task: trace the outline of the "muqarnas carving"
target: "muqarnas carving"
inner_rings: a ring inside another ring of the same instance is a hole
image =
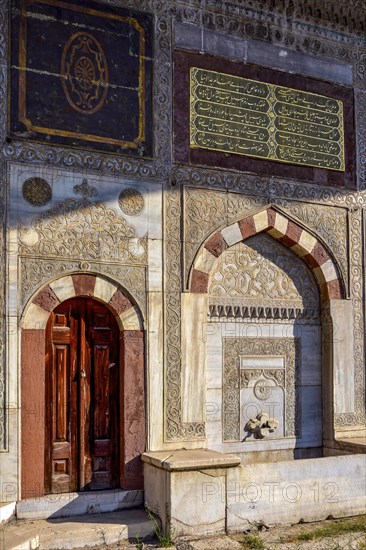
[[[11,115],[10,132],[13,137],[31,139],[53,143],[144,156],[152,156],[152,102],[151,15],[139,13],[85,1],[66,2],[58,0],[14,0],[12,24],[11,73]]]

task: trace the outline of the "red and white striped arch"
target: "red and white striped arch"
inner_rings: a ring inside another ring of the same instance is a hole
[[[31,328],[45,328],[51,311],[60,303],[68,299],[76,297],[85,296],[96,299],[104,303],[111,308],[121,329],[126,330],[143,330],[143,324],[139,310],[123,292],[116,285],[101,277],[90,274],[74,274],[68,275],[48,284],[39,291],[28,306],[22,321],[22,327],[26,329]]]
[[[322,299],[340,299],[345,298],[344,285],[337,265],[322,243],[312,234],[295,222],[273,208],[269,207],[265,210],[242,219],[214,233],[203,243],[196,256],[191,270],[189,286],[190,291],[194,293],[206,293],[208,289],[209,275],[218,257],[228,248],[258,233],[265,232],[296,253],[311,269],[319,285]]]

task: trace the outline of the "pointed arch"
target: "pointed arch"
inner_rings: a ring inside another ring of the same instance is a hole
[[[270,207],[255,214],[248,216],[213,233],[201,246],[192,265],[189,282],[189,288],[191,293],[207,293],[209,276],[215,262],[224,250],[250,237],[262,232],[267,233],[297,254],[311,269],[319,285],[322,299],[340,299],[345,298],[345,286],[338,267],[330,252],[326,248],[319,239],[294,221],[288,218],[273,207]]]
[[[71,298],[85,296],[93,298],[104,303],[112,310],[115,315],[120,328],[124,330],[143,330],[143,323],[140,310],[136,304],[128,297],[126,292],[115,284],[99,276],[91,274],[82,274],[78,273],[62,277],[44,286],[31,300],[25,310],[22,320],[22,328],[26,329],[33,328],[44,329],[47,323],[50,314],[53,309],[62,302]]]

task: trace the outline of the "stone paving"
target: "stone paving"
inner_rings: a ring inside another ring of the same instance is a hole
[[[126,550],[157,550],[161,547],[155,537],[153,540],[153,527],[142,509],[134,511],[134,522],[127,512],[94,515],[53,521],[39,520],[32,521],[26,520],[11,523],[0,531],[0,550],[59,550],[63,549]],[[295,525],[234,534],[210,537],[183,537],[175,541],[169,550],[244,550],[248,549],[279,550],[356,550],[366,550],[366,516]],[[338,534],[306,541],[298,540],[299,535],[309,535],[320,529],[326,529]],[[356,522],[362,531],[353,531]],[[345,528],[350,531],[344,533]]]
[[[344,525],[350,526],[355,522],[361,522],[366,530],[366,516],[341,520],[331,520],[320,522],[281,527],[248,533],[241,533],[212,537],[199,538],[187,537],[179,539],[172,548],[179,550],[244,550],[248,549],[279,550],[366,550],[366,532],[350,532],[308,541],[291,540],[296,538],[299,534],[309,533],[315,530],[339,525],[340,521]],[[137,548],[136,544],[128,544],[124,546],[115,545],[109,550],[118,550],[118,548]],[[160,548],[158,544],[141,546],[140,550],[150,550]]]

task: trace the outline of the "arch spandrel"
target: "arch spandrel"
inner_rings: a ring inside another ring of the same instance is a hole
[[[191,270],[189,288],[192,293],[207,293],[210,274],[217,260],[226,249],[241,242],[250,237],[263,232],[267,233],[273,238],[292,251],[304,261],[311,270],[317,281],[320,289],[322,299],[340,299],[345,297],[345,286],[336,263],[331,254],[317,237],[292,220],[271,207],[267,209],[233,223],[214,233],[202,244],[196,256]]]

